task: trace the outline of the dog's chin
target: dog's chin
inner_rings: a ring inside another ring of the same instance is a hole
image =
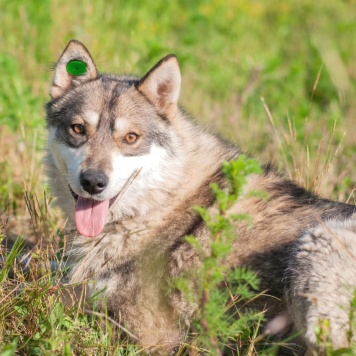
[[[76,202],[78,201],[79,195],[76,193],[74,191],[71,187],[72,186],[68,185],[69,189],[70,192]],[[114,204],[120,193],[120,192],[112,198],[110,199],[109,206],[110,207]],[[98,199],[89,198],[85,197],[81,197],[83,198],[91,200],[96,200]]]

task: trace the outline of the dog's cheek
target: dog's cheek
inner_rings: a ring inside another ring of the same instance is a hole
[[[67,172],[67,165],[66,163],[64,151],[66,150],[63,144],[59,143],[56,138],[56,128],[50,126],[49,131],[47,147],[48,151],[49,152],[55,166],[60,173]]]

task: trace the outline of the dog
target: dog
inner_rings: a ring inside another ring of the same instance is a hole
[[[174,296],[166,292],[164,282],[200,265],[196,250],[183,237],[193,234],[202,246],[208,246],[210,233],[194,206],[215,209],[216,200],[211,188],[212,182],[226,188],[227,182],[221,170],[222,162],[234,160],[240,155],[240,149],[194,124],[178,105],[181,83],[181,75],[176,55],[167,55],[142,77],[100,74],[89,52],[81,42],[71,40],[55,65],[49,100],[46,106],[48,137],[46,167],[52,191],[67,220],[66,228],[71,238],[65,251],[72,266],[71,283],[88,283],[88,294],[104,290],[109,315],[123,321],[144,347],[161,345],[166,351],[183,340],[185,327],[181,322],[192,317],[194,310],[177,291]],[[350,341],[346,317],[351,300],[350,288],[356,287],[355,271],[356,207],[320,198],[280,175],[271,165],[264,165],[262,173],[249,176],[246,189],[267,192],[268,200],[243,194],[230,210],[234,214],[250,214],[253,227],[240,224],[237,228],[238,237],[226,262],[230,268],[249,266],[257,273],[261,281],[261,290],[267,290],[272,297],[262,303],[266,307],[267,327],[280,315],[286,316],[289,331],[301,333],[299,354],[318,348],[314,331],[320,319],[332,320],[330,338],[336,348],[349,347]],[[339,300],[338,294],[346,284],[350,284]],[[336,311],[345,311],[341,318]]]

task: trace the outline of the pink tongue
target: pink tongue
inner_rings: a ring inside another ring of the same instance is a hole
[[[100,234],[104,227],[106,221],[106,217],[108,212],[110,200],[102,201],[96,201],[91,199],[87,199],[80,197],[78,197],[76,205],[76,210],[75,217],[77,229],[80,234],[89,237],[94,237]]]

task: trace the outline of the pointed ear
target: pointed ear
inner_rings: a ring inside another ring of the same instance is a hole
[[[140,81],[137,86],[138,90],[150,101],[154,104],[159,112],[170,119],[174,117],[176,113],[180,90],[181,82],[181,76],[178,62],[176,56],[172,55],[168,55],[155,65]]]
[[[50,89],[50,96],[53,98],[57,98],[63,95],[66,91],[92,79],[98,78],[98,72],[89,52],[83,44],[76,40],[72,40],[68,44],[55,66],[55,70],[51,88]]]

